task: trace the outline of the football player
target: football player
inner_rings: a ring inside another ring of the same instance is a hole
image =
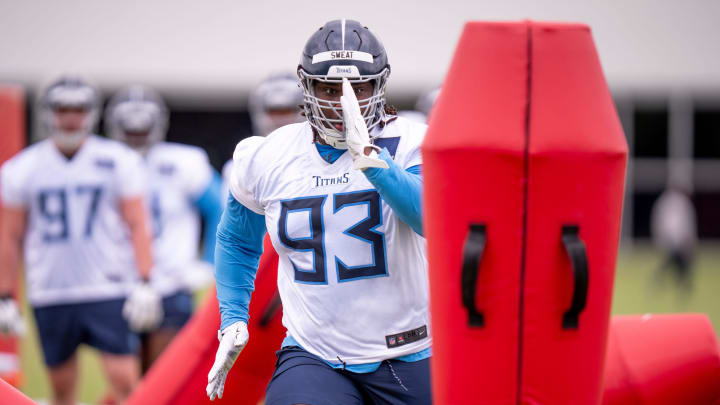
[[[398,115],[409,119],[424,123],[428,123],[433,106],[439,95],[441,87],[437,87],[423,93],[418,99],[415,104],[415,110],[409,110],[399,111]]]
[[[96,89],[79,79],[70,77],[60,79],[49,86],[42,96],[39,107],[44,131],[48,138],[26,148],[3,165],[0,174],[2,209],[0,237],[0,330],[6,333],[22,332],[22,322],[15,302],[9,295],[16,282],[20,258],[23,253],[28,298],[34,312],[45,361],[48,367],[54,404],[74,404],[78,371],[76,349],[83,342],[101,351],[101,360],[111,388],[118,399],[125,400],[139,378],[137,359],[138,339],[128,326],[148,327],[159,321],[161,313],[160,296],[148,285],[152,263],[150,238],[143,201],[144,187],[140,156],[121,143],[91,135],[98,117],[99,97]]]
[[[303,121],[300,108],[303,101],[303,92],[299,85],[297,76],[291,73],[272,74],[264,80],[254,89],[249,98],[248,106],[253,129],[253,135],[260,136],[266,136],[276,129],[286,125]],[[229,196],[228,186],[232,169],[232,158],[223,167],[222,171],[223,181],[224,197]]]
[[[278,286],[284,310],[283,323],[287,331],[267,393],[266,404],[361,404],[366,403],[427,404],[431,402],[429,363],[431,344],[428,301],[427,266],[421,218],[421,143],[427,126],[396,116],[394,109],[385,104],[385,90],[391,69],[381,40],[356,20],[332,20],[309,37],[297,70],[304,92],[305,122],[285,126],[264,137],[250,137],[240,142],[236,147],[230,184],[231,196],[218,229],[215,276],[222,321],[215,362],[208,375],[207,393],[211,400],[222,395],[227,374],[249,338],[247,328],[248,308],[264,235],[267,230],[279,257]]]
[[[141,335],[143,372],[147,369],[192,315],[192,290],[203,286],[203,281],[211,282],[216,229],[222,212],[221,185],[220,177],[211,165],[206,152],[198,147],[164,141],[168,122],[168,110],[164,101],[158,93],[147,87],[135,85],[122,89],[112,97],[105,114],[105,123],[110,136],[129,145],[143,156],[145,173],[149,183],[148,204],[152,217],[154,265],[151,280],[153,287],[162,294],[164,318],[156,328]],[[202,260],[197,257],[200,250],[201,216],[204,221]]]

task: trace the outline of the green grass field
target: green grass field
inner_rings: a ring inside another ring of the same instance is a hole
[[[700,312],[708,314],[713,322],[716,332],[720,334],[720,261],[720,245],[706,245],[700,251],[697,258],[694,288],[691,294],[685,294],[675,286],[671,278],[666,279],[663,284],[656,276],[655,271],[662,258],[648,246],[638,245],[631,250],[623,249],[619,254],[613,302],[613,314],[628,314],[686,312]],[[29,334],[22,341],[22,365],[25,375],[25,382],[22,387],[23,391],[33,398],[48,398],[50,393],[47,377],[45,372],[33,322],[29,321]],[[92,349],[82,348],[80,352],[81,377],[79,387],[79,399],[84,402],[92,403],[100,397],[106,388],[97,354]]]

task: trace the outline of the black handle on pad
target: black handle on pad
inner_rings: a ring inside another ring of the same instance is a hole
[[[586,308],[589,277],[588,263],[585,243],[579,238],[579,227],[576,225],[564,225],[562,228],[562,241],[571,263],[574,277],[574,289],[570,308],[564,314],[562,324],[563,329],[577,329],[579,326],[579,315]]]
[[[262,328],[266,327],[270,322],[276,313],[278,313],[282,306],[281,300],[279,294],[276,292],[269,303],[263,311],[259,321],[259,326]]]
[[[484,327],[484,316],[476,309],[475,300],[479,268],[486,244],[486,226],[483,224],[470,224],[469,231],[463,247],[463,257],[461,283],[462,300],[463,306],[468,310],[468,325],[472,327]]]

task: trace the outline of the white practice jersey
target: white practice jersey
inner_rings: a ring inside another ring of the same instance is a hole
[[[2,201],[6,206],[24,208],[28,213],[24,247],[26,279],[29,300],[33,307],[78,302],[89,302],[125,296],[138,275],[127,226],[120,215],[120,201],[127,198],[143,197],[145,186],[140,155],[118,142],[94,136],[90,136],[71,160],[60,153],[52,140],[48,139],[30,146],[6,162],[1,168]]]
[[[321,157],[314,144],[310,125],[306,122],[282,127],[265,138],[253,137],[241,141],[236,148],[230,188],[233,196],[250,210],[265,216],[266,227],[279,257],[278,287],[283,303],[283,323],[289,334],[306,350],[328,361],[355,364],[374,362],[418,352],[430,346],[428,286],[425,240],[397,217],[361,171],[352,168],[352,158],[346,152],[331,165]],[[386,126],[375,143],[388,148],[396,163],[404,169],[421,164],[420,145],[427,126],[398,117]]]
[[[229,159],[223,166],[222,171],[222,188],[221,193],[223,200],[223,204],[225,204],[229,195],[229,186],[232,173],[233,163],[233,159]]]
[[[197,201],[205,191],[212,180],[213,172],[206,152],[198,147],[174,143],[162,142],[151,147],[146,156],[145,163],[148,171],[149,187],[148,205],[151,215],[153,227],[153,242],[154,265],[151,275],[151,283],[163,295],[171,294],[184,287],[182,274],[198,257],[201,228],[200,214],[196,206]]]

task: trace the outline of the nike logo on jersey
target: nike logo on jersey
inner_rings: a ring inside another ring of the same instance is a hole
[[[344,184],[349,182],[349,171],[339,176],[332,177],[312,176],[313,182],[315,188],[319,187],[332,185],[337,184]]]

